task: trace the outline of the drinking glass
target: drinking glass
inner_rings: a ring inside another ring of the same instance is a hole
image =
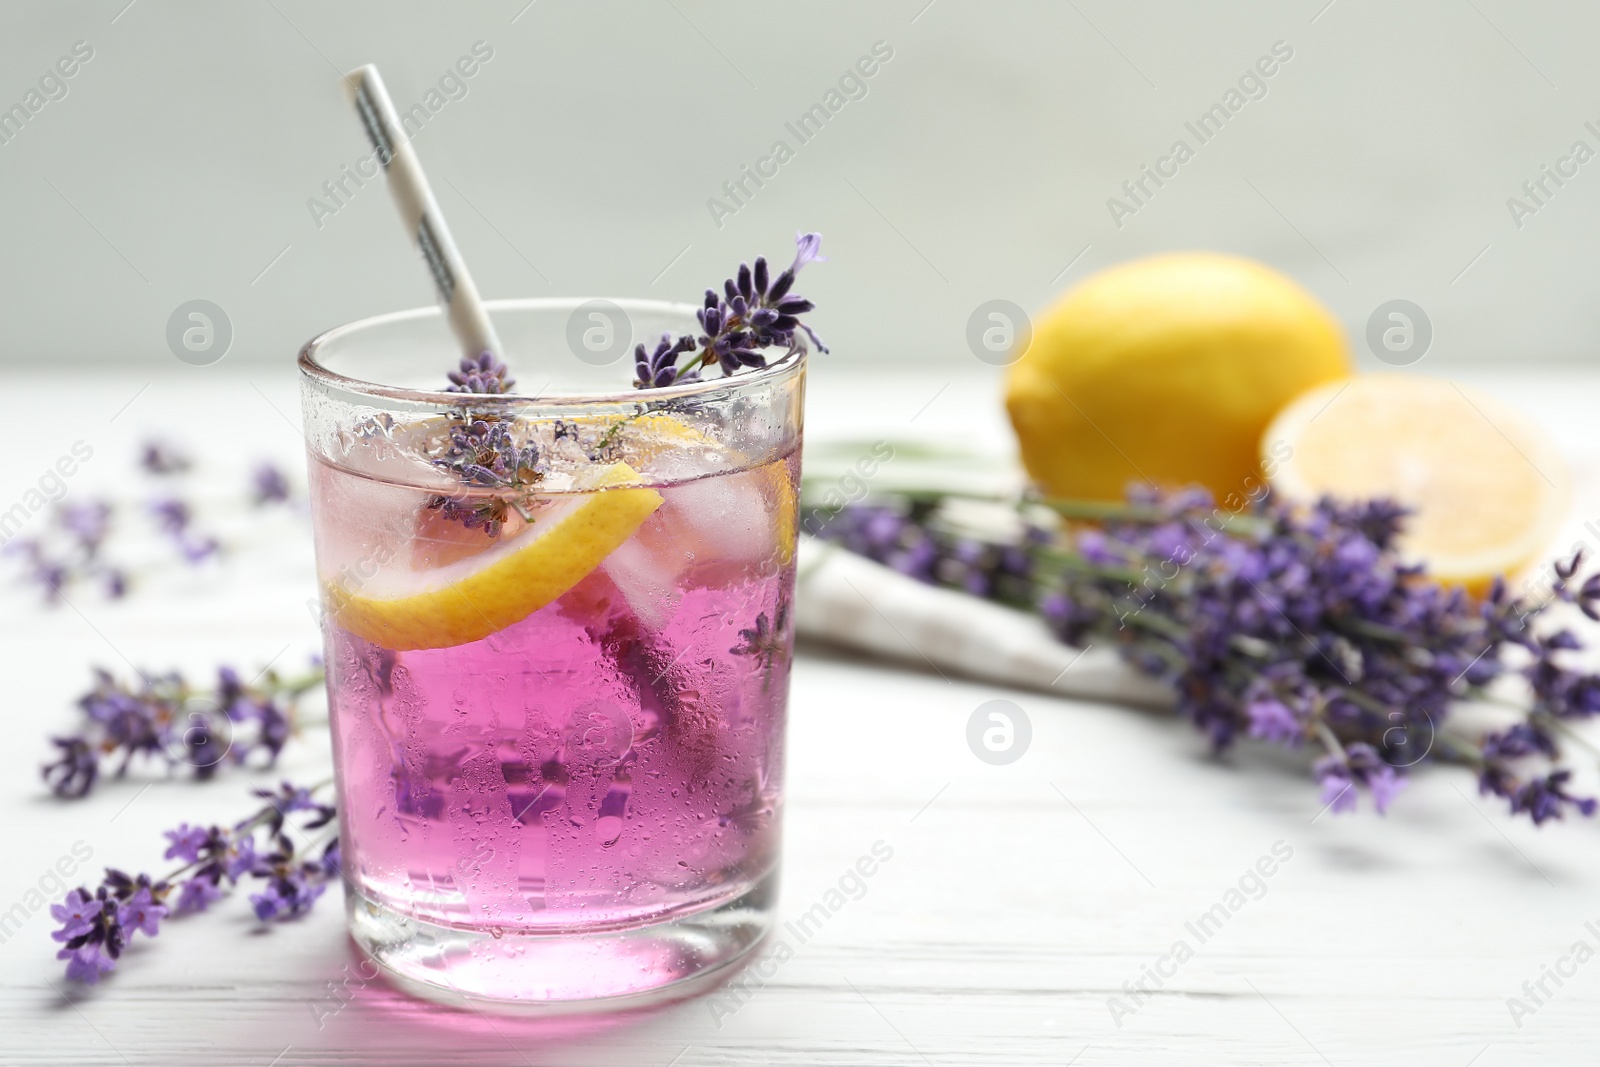
[[[695,991],[750,952],[772,927],[778,871],[805,352],[777,352],[766,369],[645,391],[631,390],[631,346],[698,329],[692,307],[645,301],[492,301],[488,307],[521,384],[512,395],[440,392],[458,357],[438,309],[397,312],[338,327],[307,343],[299,358],[349,927],[356,944],[402,986],[423,995],[567,1008],[630,1006]]]

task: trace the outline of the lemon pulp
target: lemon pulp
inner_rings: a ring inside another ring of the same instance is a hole
[[[520,533],[480,553],[429,570],[401,570],[355,586],[335,580],[325,584],[325,601],[334,620],[349,632],[392,650],[413,650],[451,647],[482,639],[535,613],[574,587],[635,532],[664,501],[655,489],[634,485],[638,476],[627,464],[617,463],[602,470],[595,491],[541,501],[533,523]]]

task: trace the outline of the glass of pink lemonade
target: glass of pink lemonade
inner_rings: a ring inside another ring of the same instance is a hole
[[[494,323],[531,389],[529,396],[436,392],[454,344],[437,308],[382,316],[334,329],[306,345],[300,362],[350,929],[356,944],[403,986],[422,993],[543,1006],[627,1006],[696,990],[751,951],[772,926],[777,879],[805,353],[795,351],[754,372],[640,392],[625,391],[626,367],[568,342],[589,326],[591,303],[538,300],[490,303]],[[606,324],[633,335],[607,351],[695,329],[693,307],[617,301]],[[483,448],[514,457],[493,477],[482,470]]]

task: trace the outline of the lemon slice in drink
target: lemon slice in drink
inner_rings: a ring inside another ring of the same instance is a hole
[[[335,580],[325,585],[325,600],[335,621],[350,632],[391,650],[443,649],[479,640],[518,622],[559,598],[594,570],[660,507],[664,498],[653,489],[639,486],[637,473],[625,463],[615,463],[600,472],[594,491],[543,499],[531,526],[479,553],[428,570],[396,569],[353,588]]]
[[[753,481],[758,494],[763,490],[773,504],[777,551],[780,564],[786,565],[792,560],[798,523],[798,506],[787,463],[769,462],[741,474],[725,476],[731,480],[721,484],[740,485]],[[713,448],[722,448],[715,440],[672,414],[661,412],[650,412],[627,420],[627,428],[638,436],[640,454],[653,458],[671,443],[701,445]],[[720,522],[713,509],[700,519],[710,522]],[[733,458],[742,458],[737,452]]]
[[[775,462],[761,468],[761,476],[775,497],[777,509],[776,522],[776,532],[780,564],[787,565],[793,560],[796,542],[798,521],[798,495],[794,489],[787,463]]]

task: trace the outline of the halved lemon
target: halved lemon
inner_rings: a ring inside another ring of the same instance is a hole
[[[335,621],[350,632],[391,650],[443,649],[479,640],[518,622],[561,597],[594,570],[660,507],[664,498],[653,489],[637,485],[638,474],[626,464],[616,462],[601,471],[591,492],[540,500],[533,524],[480,552],[429,569],[399,569],[383,573],[353,589],[337,580],[325,584],[325,600]]]
[[[1408,557],[1426,564],[1433,578],[1479,591],[1496,575],[1514,573],[1534,562],[1551,546],[1567,514],[1570,491],[1569,473],[1556,446],[1533,423],[1495,399],[1443,379],[1397,374],[1374,374],[1326,384],[1296,398],[1271,422],[1262,439],[1262,461],[1274,488],[1291,499],[1311,500],[1325,494],[1344,499],[1389,497],[1412,509],[1397,547]]]

